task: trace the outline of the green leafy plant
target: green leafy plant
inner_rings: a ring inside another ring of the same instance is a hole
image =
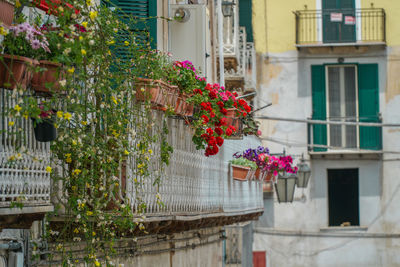
[[[250,167],[252,171],[257,169],[257,164],[254,162],[244,158],[237,158],[230,161],[229,162],[233,165],[237,165],[239,166]]]

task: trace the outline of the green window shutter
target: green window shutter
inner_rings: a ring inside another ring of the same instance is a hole
[[[122,42],[125,40],[124,35],[127,35],[133,32],[136,36],[136,41],[139,43],[146,43],[150,42],[151,48],[156,49],[157,47],[157,0],[110,0],[112,5],[120,9],[118,13],[123,21],[129,25],[130,29],[125,33],[120,33],[119,37],[118,39]],[[124,51],[118,51],[117,53],[123,55],[120,57],[124,58]]]
[[[360,122],[380,122],[379,113],[379,93],[378,64],[358,64],[358,88],[359,112]],[[381,127],[360,127],[360,148],[363,149],[378,150],[382,149]]]
[[[252,20],[252,0],[240,0],[239,3],[239,24],[240,26],[244,26],[246,28],[247,40],[249,42],[253,42]]]
[[[326,101],[325,78],[325,67],[322,65],[312,65],[311,68],[312,90],[312,119],[317,120],[326,120]],[[318,124],[312,126],[313,132],[313,144],[318,145],[327,145],[327,129],[326,125],[316,125]],[[326,151],[326,148],[314,148],[313,151]]]

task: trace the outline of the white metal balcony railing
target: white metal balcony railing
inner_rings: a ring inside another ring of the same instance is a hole
[[[2,108],[1,114],[0,133],[0,208],[9,208],[15,202],[20,202],[24,203],[24,207],[51,206],[50,199],[50,175],[46,170],[46,166],[50,166],[50,147],[49,143],[40,143],[35,140],[31,119],[11,119],[15,122],[13,129],[21,128],[25,129],[26,139],[26,143],[22,143],[16,138],[15,133],[3,131],[6,129],[10,119],[5,113],[7,109],[12,108],[18,103],[19,99],[13,96],[13,90],[0,89],[1,94],[0,105]],[[21,150],[25,150],[25,153],[16,150],[16,147],[21,147]],[[14,157],[16,161],[10,161],[10,159]]]
[[[257,181],[250,181],[244,182],[233,180],[229,175],[229,162],[234,152],[260,145],[259,139],[253,138],[248,138],[242,141],[226,140],[222,149],[218,155],[210,158],[205,157],[202,151],[196,150],[191,138],[189,129],[182,120],[175,120],[169,119],[169,142],[174,148],[170,164],[166,169],[158,192],[153,185],[155,175],[145,181],[144,189],[141,193],[147,207],[147,215],[196,215],[214,213],[223,213],[228,216],[232,213],[245,214],[263,210],[262,193],[262,184]],[[132,200],[136,199],[136,191],[132,183],[127,182],[127,192]],[[159,192],[164,205],[157,204],[156,194]],[[138,203],[133,201],[132,204],[136,211]],[[159,150],[154,146],[155,151]]]
[[[237,5],[233,5],[233,15],[229,17],[223,17],[223,50],[224,56],[234,57],[239,58],[239,20],[238,9]]]
[[[256,55],[255,50],[254,43],[250,42],[247,42],[247,38],[246,31],[245,27],[240,27],[239,48],[239,59],[238,64],[236,69],[225,69],[225,77],[229,79],[230,78],[244,78],[245,84],[245,88],[255,88],[256,84]]]
[[[229,161],[235,152],[244,150],[250,147],[260,146],[260,141],[255,137],[247,137],[239,142],[234,140],[225,140],[223,148],[218,155],[208,158],[203,155],[204,151],[196,149],[192,141],[192,134],[190,129],[183,120],[168,119],[168,142],[174,148],[169,165],[161,176],[161,183],[157,188],[154,184],[158,176],[159,161],[155,160],[151,165],[151,175],[140,181],[142,185],[141,188],[137,188],[132,180],[135,161],[133,157],[128,160],[126,173],[127,177],[125,192],[133,210],[138,210],[138,205],[145,203],[146,207],[146,216],[161,217],[166,220],[168,216],[195,216],[207,214],[218,214],[218,216],[229,216],[259,212],[263,210],[262,183],[258,181],[236,181],[231,178]],[[157,126],[162,124],[162,112],[153,111],[153,120]],[[53,188],[58,191],[58,197],[53,200],[60,204],[66,203],[65,198],[59,188]],[[154,154],[160,153],[160,146],[153,145]],[[157,193],[161,198],[163,205],[158,204]],[[125,183],[120,175],[120,185]],[[120,199],[124,198],[121,188]],[[135,143],[139,140],[131,140]]]

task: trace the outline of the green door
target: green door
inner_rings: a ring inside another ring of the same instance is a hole
[[[322,8],[323,30],[323,43],[335,43],[356,42],[356,33],[355,20],[356,22],[355,1],[353,0],[323,0]]]

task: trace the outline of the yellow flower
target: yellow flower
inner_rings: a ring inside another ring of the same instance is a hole
[[[138,166],[136,166],[140,169],[143,168],[144,164],[140,163],[142,164],[138,164]]]
[[[60,12],[63,12],[64,10],[62,6],[59,6],[58,9]]]
[[[82,126],[83,125],[87,125],[87,121],[81,121]]]
[[[66,112],[65,114],[64,112],[64,119],[68,120],[69,122],[72,116],[70,113]]]
[[[112,41],[107,41],[107,44],[110,45],[114,44],[115,42],[115,40],[110,40]]]
[[[15,122],[14,121],[10,121],[9,120],[8,125],[12,127],[13,125],[14,127]]]
[[[76,169],[73,171],[73,175],[79,175],[82,171],[80,169]]]
[[[58,118],[62,118],[63,116],[63,112],[61,111],[57,111],[57,113],[56,113]]]
[[[92,211],[88,211],[87,210],[86,215],[89,216],[93,215],[93,212]]]
[[[46,172],[51,173],[52,172],[52,168],[49,166],[46,167]]]
[[[113,96],[111,96],[112,100],[115,104],[118,104],[118,100]]]
[[[81,23],[83,27],[87,28],[88,22],[85,21]]]
[[[8,30],[2,26],[0,28],[0,35],[6,36],[8,34]]]
[[[77,189],[77,187],[75,186],[71,186],[71,189],[74,191],[78,190]]]
[[[14,106],[14,110],[18,112],[22,109],[21,108],[18,104]]]
[[[109,53],[107,54],[111,56],[111,51],[109,49],[107,53]]]
[[[92,235],[95,236],[97,234],[94,232],[92,232]]]
[[[74,73],[75,69],[76,68],[72,67],[67,70],[69,73]]]
[[[15,5],[16,9],[17,8],[21,7],[21,4],[19,0],[16,0]]]
[[[81,53],[82,55],[86,55],[86,53],[87,53],[85,49],[81,49]]]
[[[23,115],[24,118],[27,119],[28,119],[28,113],[26,111]]]
[[[150,149],[148,150],[149,154],[152,154],[153,153],[152,149]]]
[[[82,41],[83,39],[83,37],[81,36],[79,36],[79,40]]]
[[[71,153],[66,153],[65,156],[66,158],[70,158],[71,157]]]
[[[100,264],[98,260],[95,261],[95,266],[98,267],[100,266]]]
[[[129,46],[129,42],[128,41],[124,41],[124,45],[127,46]]]
[[[76,227],[74,230],[74,233],[78,234],[79,232],[79,231]]]
[[[72,159],[70,158],[66,158],[65,162],[66,160],[66,163],[71,163],[72,161]]]
[[[125,150],[124,149],[124,154],[127,155],[129,155],[129,151]]]
[[[96,11],[90,11],[89,16],[91,20],[94,20],[97,16],[98,12]]]
[[[91,6],[92,4],[91,0],[86,0],[86,4],[87,6]]]
[[[73,140],[72,143],[73,145],[77,145],[77,144],[76,140]]]

